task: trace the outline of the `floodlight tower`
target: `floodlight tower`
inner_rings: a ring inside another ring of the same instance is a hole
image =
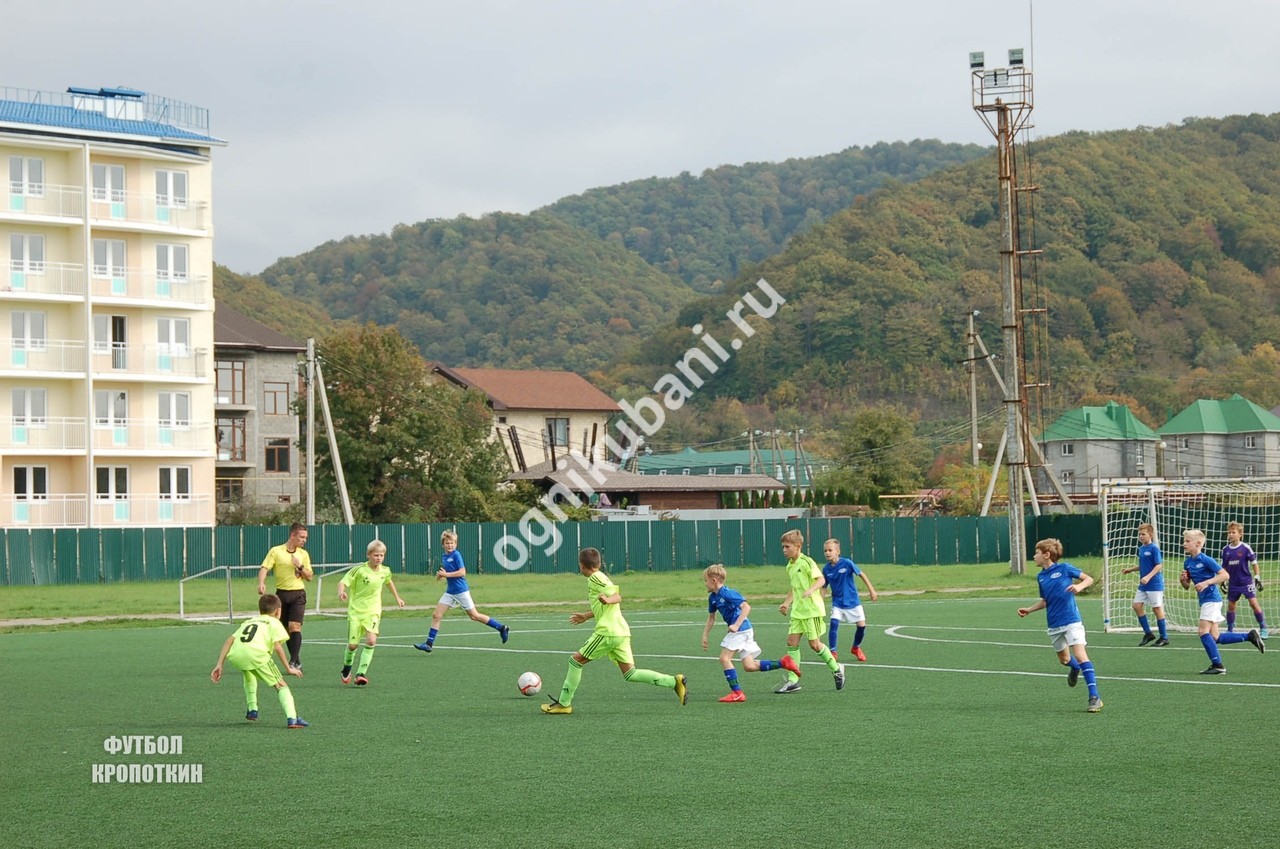
[[[1028,124],[1033,105],[1032,72],[1024,66],[1023,49],[1011,49],[1008,54],[1008,67],[986,70],[984,53],[970,53],[970,64],[973,108],[995,137],[997,145],[999,190],[998,205],[1001,224],[1000,267],[1002,290],[1002,335],[1004,350],[1004,401],[1006,416],[1006,464],[1008,483],[1010,565],[1012,574],[1021,574],[1025,569],[1026,542],[1023,515],[1025,499],[1024,483],[1031,483],[1027,462],[1027,400],[1025,394],[1022,320],[1023,316],[1021,258],[1027,252],[1020,250],[1018,234],[1018,195],[1023,189],[1015,184],[1015,138]]]

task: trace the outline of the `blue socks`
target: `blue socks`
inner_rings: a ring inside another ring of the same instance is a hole
[[[1151,631],[1148,618],[1146,615],[1138,616],[1138,622],[1145,634],[1150,635]]]
[[[856,626],[855,635],[853,646],[856,647],[860,646],[865,634],[866,626]]]
[[[1166,619],[1162,618],[1157,619],[1157,624],[1160,638],[1167,639],[1167,626]]]
[[[1212,634],[1207,633],[1200,636],[1200,640],[1206,651],[1211,661],[1214,665],[1222,665],[1222,661]]]
[[[1095,698],[1099,697],[1094,667],[1091,661],[1088,661],[1077,664],[1087,685],[1090,698]],[[1075,664],[1075,658],[1071,659]]]
[[[1247,634],[1239,632],[1228,632],[1219,634],[1216,642],[1220,645],[1225,645],[1244,642],[1247,640]]]
[[[828,645],[830,651],[835,652],[838,650],[838,637],[839,621],[833,618],[829,622]]]
[[[731,690],[740,692],[741,688],[737,675],[736,668],[724,669],[724,673]]]

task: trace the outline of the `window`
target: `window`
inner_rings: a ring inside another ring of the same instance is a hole
[[[217,404],[245,405],[246,376],[246,363],[242,361],[217,361],[216,366],[216,386]]]
[[[40,275],[45,274],[45,244],[44,235],[11,233],[10,238],[10,267],[12,272]]]
[[[36,427],[42,428],[47,426],[47,398],[45,389],[32,389],[14,388],[11,393],[13,424],[17,426]]]
[[[128,394],[124,391],[94,389],[94,425],[101,428],[123,426],[127,423],[128,413]]]
[[[737,464],[734,469],[734,474],[739,475],[743,474],[743,466]]]
[[[11,194],[32,197],[44,197],[43,160],[38,158],[15,156],[9,156],[9,178]]]
[[[167,281],[186,282],[188,278],[188,249],[187,245],[162,243],[156,245],[156,275],[158,281]]]
[[[232,504],[242,499],[244,495],[244,478],[217,478],[215,482],[216,488],[216,499],[218,504]]]
[[[290,447],[288,438],[273,438],[266,441],[265,471],[269,472],[277,472],[286,473],[290,471]]]
[[[159,475],[159,497],[163,500],[191,500],[191,466],[161,466],[158,471]]]
[[[14,466],[13,471],[13,494],[17,500],[47,500],[48,494],[48,466]]]
[[[161,427],[176,427],[185,428],[190,426],[190,420],[191,402],[189,393],[181,392],[167,392],[163,391],[158,394],[158,422]]]
[[[93,349],[95,354],[111,353],[113,369],[123,369],[127,367],[127,352],[126,341],[127,319],[124,315],[94,314],[93,319],[94,332]]]
[[[1256,435],[1246,435],[1244,438],[1244,444],[1246,449],[1253,449],[1257,448],[1257,440]]]
[[[188,173],[184,171],[174,171],[158,169],[155,174],[156,203],[158,207],[169,207],[186,208],[188,199]]]
[[[246,420],[241,417],[217,417],[216,422],[218,441],[218,460],[223,461],[244,462],[246,458]]]
[[[11,329],[14,350],[37,351],[43,351],[47,348],[46,325],[46,314],[41,312],[13,311],[11,315]]]
[[[186,356],[189,352],[190,337],[189,320],[184,318],[157,318],[157,340],[163,353],[175,356]]]
[[[1074,456],[1074,443],[1062,443],[1061,448],[1061,456]]]
[[[1071,470],[1063,470],[1061,474],[1061,481],[1065,484],[1070,484],[1074,482],[1075,473]]]
[[[1244,476],[1247,477],[1252,477],[1256,476],[1256,467],[1253,465],[1245,465]]]
[[[98,466],[95,470],[96,486],[95,493],[98,500],[123,500],[128,498],[129,490],[128,486],[129,470],[127,466]]]
[[[544,436],[544,440],[550,439],[551,446],[568,446],[569,442],[569,419],[549,417],[545,419]]]
[[[264,398],[263,411],[264,415],[289,415],[289,384],[280,382],[264,382]]]
[[[1190,441],[1189,437],[1183,437],[1179,439],[1181,449],[1190,449]]]
[[[123,165],[110,165],[96,162],[92,167],[92,174],[93,184],[92,195],[94,200],[99,201],[122,202],[125,196],[125,173]]]
[[[127,254],[125,241],[116,239],[104,239],[94,238],[93,243],[93,277],[117,279],[126,277],[126,260]]]
[[[504,415],[499,415],[497,419],[498,424],[507,424],[507,417]]]

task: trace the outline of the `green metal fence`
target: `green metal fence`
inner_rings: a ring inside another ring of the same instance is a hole
[[[563,523],[555,526],[562,538],[558,548],[530,544],[520,571],[556,573],[576,572],[576,552],[587,545],[600,548],[611,571],[661,571],[703,568],[718,561],[730,567],[781,562],[779,537],[792,527],[805,533],[805,550],[820,561],[822,542],[833,537],[855,562],[870,564],[940,565],[1008,561],[1007,520],[1003,517],[745,519]],[[286,541],[286,527],[225,526],[209,528],[0,529],[0,585],[42,585],[178,579],[218,566],[259,564],[270,547]],[[440,532],[453,528],[469,569],[479,573],[505,572],[494,546],[505,536],[524,539],[516,522],[403,525],[321,525],[310,528],[307,548],[314,563],[337,564],[363,562],[367,544],[376,537],[388,545],[387,563],[399,573],[432,574],[440,560]],[[1096,514],[1027,517],[1027,545],[1048,536],[1061,538],[1071,556],[1102,554],[1101,522]]]

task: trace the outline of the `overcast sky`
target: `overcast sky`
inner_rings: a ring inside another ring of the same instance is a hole
[[[971,106],[968,52],[985,50],[989,67],[1004,66],[1007,48],[1024,47],[1035,74],[1034,135],[1179,123],[1183,118],[1280,111],[1280,3],[1275,0],[855,0],[592,2],[584,0],[362,0],[222,0],[201,4],[156,0],[0,0],[6,31],[0,85],[57,92],[75,86],[127,86],[209,109],[212,134],[230,143],[215,150],[215,260],[239,272],[257,273],[274,261],[348,235],[385,233],[398,223],[503,211],[526,212],[588,188],[730,164],[820,155],[883,141],[936,138],[949,142],[992,142]]]

